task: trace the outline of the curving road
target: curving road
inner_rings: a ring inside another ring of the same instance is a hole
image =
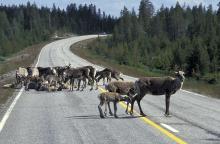
[[[144,111],[148,116],[145,118],[141,118],[137,115],[133,117],[126,115],[122,103],[118,108],[119,120],[111,117],[104,119],[100,119],[97,107],[98,103],[97,95],[100,91],[91,91],[91,93],[88,88],[82,92],[68,92],[67,90],[60,92],[50,92],[22,91],[20,96],[12,111],[8,113],[8,117],[1,121],[2,130],[0,130],[0,144],[79,144],[83,143],[100,144],[118,144],[132,143],[143,144],[170,144],[174,143],[213,144],[220,144],[220,100],[215,99],[184,91],[180,91],[171,97],[171,105],[170,110],[172,117],[168,118],[163,115],[165,106],[164,97],[160,97],[147,95],[143,99],[141,103]],[[92,64],[87,61],[80,58],[70,52],[69,47],[75,42],[90,38],[98,37],[95,35],[74,37],[53,42],[45,46],[42,50],[37,63],[38,66],[57,66],[66,65],[69,63],[76,67]],[[135,78],[124,76],[126,80],[135,80]],[[100,70],[101,67],[93,65]],[[152,125],[151,121],[155,122]],[[138,111],[137,107],[134,109]]]

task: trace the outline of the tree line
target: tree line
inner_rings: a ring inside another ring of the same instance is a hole
[[[4,57],[19,51],[26,46],[43,41],[48,40],[54,32],[61,33],[89,34],[104,32],[109,33],[113,32],[113,28],[117,20],[115,17],[106,14],[99,9],[97,9],[95,5],[81,5],[71,4],[67,6],[65,10],[55,6],[54,4],[52,8],[44,7],[39,7],[35,4],[29,2],[25,5],[21,5],[17,6],[15,5],[9,6],[1,5],[0,8],[0,57],[2,56]]]
[[[186,71],[188,76],[204,76],[208,74],[219,74],[220,68],[220,3],[218,10],[215,12],[210,4],[206,9],[201,3],[200,5],[191,7],[187,6],[181,6],[177,1],[176,5],[169,8],[163,6],[155,12],[153,4],[148,0],[141,0],[138,15],[135,10],[129,11],[126,7],[121,11],[121,15],[118,22],[114,28],[112,37],[109,37],[104,40],[100,39],[92,43],[90,49],[97,54],[109,59],[113,59],[120,64],[134,66],[139,66],[152,71],[153,69],[165,71],[171,71],[180,69]]]

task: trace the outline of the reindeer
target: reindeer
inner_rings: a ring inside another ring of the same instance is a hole
[[[107,79],[107,83],[111,81],[111,72],[110,71],[106,71],[102,70],[104,71],[98,71],[95,76],[97,84],[100,80],[101,79],[103,79],[103,86],[105,83],[105,79]]]
[[[113,78],[117,80],[118,81],[120,79],[124,81],[125,80],[121,77],[122,73],[118,71],[113,69],[106,68],[101,71],[97,72],[96,77],[98,83],[100,80],[101,79],[103,79],[103,84],[104,86],[104,81],[106,77],[107,79],[107,83],[112,81],[110,80]]]
[[[26,85],[28,73],[27,69],[22,67],[19,67],[16,71],[16,84],[14,85],[16,85],[20,84],[22,88],[23,85]]]
[[[98,108],[100,115],[101,119],[102,117],[103,119],[105,114],[106,117],[107,113],[107,103],[112,102],[114,103],[114,117],[117,118],[118,118],[117,113],[116,115],[117,109],[117,103],[120,101],[130,101],[130,98],[127,96],[123,96],[117,93],[113,92],[105,92],[100,94],[99,93],[98,97],[100,101],[100,105],[99,103]],[[104,105],[102,104],[105,104],[105,107],[104,116],[101,108]]]
[[[57,66],[53,68],[56,70],[58,77],[63,78],[63,75],[64,71],[71,68],[71,64],[70,64],[66,66]]]
[[[94,85],[96,82],[96,91],[98,88],[97,82],[95,77],[97,72],[96,68],[95,68],[91,66],[84,66],[90,69],[90,71],[89,76],[90,76],[92,80],[90,84],[91,85],[91,89],[89,90],[93,90]]]
[[[122,95],[126,95],[130,97],[131,97],[135,95],[135,90],[134,92],[135,87],[134,82],[129,82],[113,81],[115,82],[110,82],[109,84],[105,86],[105,89],[109,91],[110,92],[116,92]],[[108,103],[109,113],[111,115],[113,115],[110,107],[110,103]],[[127,102],[127,107],[125,113],[129,114],[128,113],[128,108],[129,102]]]
[[[96,82],[96,84],[97,84],[95,76],[96,74],[96,69],[94,67],[90,66],[83,66],[85,67],[81,67],[79,68],[83,71],[84,75],[84,79],[85,77],[84,82],[84,87],[86,87],[87,82],[86,84],[86,79],[88,79],[88,82],[91,86],[90,90],[93,90],[94,83]],[[98,89],[98,86],[96,86],[96,89]]]
[[[63,79],[65,84],[69,79],[70,81],[70,86],[71,84],[70,90],[72,90],[73,92],[74,82],[76,78],[78,81],[78,86],[77,90],[81,89],[80,88],[81,79],[82,81],[83,79],[83,74],[82,70],[74,68],[69,68],[71,69],[66,69],[63,73]]]
[[[91,81],[91,77],[89,76],[90,70],[89,68],[85,67],[80,67],[76,68],[73,68],[67,69],[63,72],[63,76],[64,82],[65,83],[69,80],[70,80],[71,88],[72,91],[73,89],[75,79],[79,80],[78,81],[78,86],[77,90],[79,90],[80,88],[81,81],[83,81],[83,83],[82,90],[81,90],[82,92],[85,87],[86,89],[86,80],[87,78],[90,82]]]
[[[86,88],[87,84],[87,78],[90,83],[92,80],[92,78],[90,76],[90,68],[86,67],[79,67],[75,69],[79,69],[82,73],[83,77],[82,82],[83,80],[83,87],[82,85],[83,89]],[[92,86],[91,89],[89,90],[92,90]]]
[[[55,67],[37,67],[37,68],[39,72],[39,77],[45,77],[49,75],[58,75]]]
[[[181,89],[185,78],[184,76],[184,72],[182,71],[178,71],[180,72],[175,72],[175,78],[173,77],[147,77],[139,78],[135,83],[135,90],[137,93],[137,95],[132,98],[131,105],[131,109],[130,114],[133,114],[133,106],[136,99],[137,102],[139,107],[140,113],[140,115],[146,116],[145,115],[142,110],[140,103],[140,102],[142,99],[146,94],[159,95],[165,95],[165,101],[166,105],[165,116],[169,116],[169,112],[170,96],[174,94],[180,89]]]

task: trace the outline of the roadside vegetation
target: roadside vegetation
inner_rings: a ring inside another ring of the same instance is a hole
[[[89,39],[91,40],[87,40],[76,43],[71,47],[72,52],[85,59],[86,59],[92,63],[103,66],[103,67],[107,67],[116,69],[124,73],[124,74],[136,77],[151,76],[165,76],[169,75],[172,76],[174,75],[174,71],[166,71],[153,69],[149,69],[145,67],[141,66],[132,66],[121,64],[119,64],[116,60],[112,59],[110,59],[102,55],[99,55],[89,47],[93,46],[94,41],[100,41],[96,39]],[[210,84],[205,80],[199,80],[199,82],[196,78],[192,77],[187,77],[184,83],[183,88],[184,89],[206,95],[217,98],[220,98],[220,88],[219,90],[220,84],[218,83],[214,84]],[[101,38],[102,40],[107,39],[105,38]]]
[[[201,4],[193,7],[189,7],[186,5],[182,6],[177,2],[174,7],[167,8],[163,6],[155,12],[152,3],[148,0],[141,0],[139,8],[138,15],[134,10],[130,11],[125,7],[121,12],[121,15],[118,22],[114,28],[112,35],[105,38],[100,38],[90,43],[87,50],[82,50],[97,58],[101,58],[101,60],[125,67],[134,68],[139,72],[140,70],[146,76],[165,75],[170,74],[174,71],[182,70],[186,72],[186,76],[188,80],[185,84],[185,88],[190,89],[199,93],[203,93],[220,96],[220,40],[219,42],[220,32],[220,2],[218,10],[213,10],[211,5],[206,8],[206,7]]]
[[[181,7],[177,1],[176,7],[166,8],[162,6],[158,12],[154,13],[154,8],[152,4],[149,0],[142,0],[140,4],[138,17],[134,10],[130,12],[126,7],[122,10],[119,22],[115,27],[112,36],[105,39],[99,39],[93,42],[89,48],[92,51],[96,54],[104,57],[107,59],[115,60],[119,64],[133,66],[143,67],[150,70],[166,71],[182,69],[186,72],[188,77],[194,77],[198,79],[205,79],[212,83],[216,83],[220,75],[220,43],[219,39],[220,35],[220,7],[218,11],[213,11],[211,5],[207,8],[201,5],[192,8],[184,6]]]

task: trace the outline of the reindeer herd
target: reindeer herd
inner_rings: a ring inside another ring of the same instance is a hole
[[[69,65],[68,66],[46,67],[25,67],[27,68],[19,67],[16,71],[16,83],[13,85],[20,86],[25,86],[25,90],[34,89],[38,91],[60,91],[63,89],[68,89],[72,92],[77,84],[77,90],[83,91],[85,87],[86,89],[87,84],[91,85],[90,91],[91,90],[92,90],[96,83],[96,89],[98,89],[98,83],[102,78],[104,84],[106,78],[108,83],[112,78],[117,79],[115,80],[124,79],[121,77],[121,73],[117,71],[112,69],[106,68],[100,71],[98,71],[92,66],[86,66],[74,68]]]
[[[60,91],[64,89],[68,89],[72,92],[74,89],[83,91],[87,85],[91,86],[90,90],[98,89],[98,84],[101,79],[103,80],[103,84],[105,87],[106,91],[98,95],[99,102],[98,108],[101,118],[107,117],[107,107],[108,107],[110,115],[113,115],[117,118],[118,117],[116,113],[117,109],[117,103],[120,101],[127,101],[127,108],[125,112],[128,114],[128,105],[131,104],[131,108],[130,113],[132,116],[134,103],[136,100],[140,111],[140,115],[146,116],[145,115],[142,110],[140,103],[142,99],[146,94],[155,95],[165,95],[165,106],[166,104],[165,116],[169,116],[169,112],[170,96],[176,93],[182,86],[185,78],[184,76],[184,72],[180,71],[176,72],[174,77],[166,76],[168,77],[142,77],[134,82],[125,82],[122,77],[122,73],[116,70],[108,68],[98,71],[92,66],[86,66],[74,68],[69,65],[68,66],[46,67],[28,67],[24,68],[20,67],[16,70],[16,83],[12,86],[25,86],[25,90],[34,89],[38,91]],[[110,106],[110,102],[112,102],[114,106],[114,114],[112,112]],[[105,105],[105,110],[103,115],[102,106]],[[112,81],[113,78],[117,81]],[[105,80],[108,80],[106,85]]]

